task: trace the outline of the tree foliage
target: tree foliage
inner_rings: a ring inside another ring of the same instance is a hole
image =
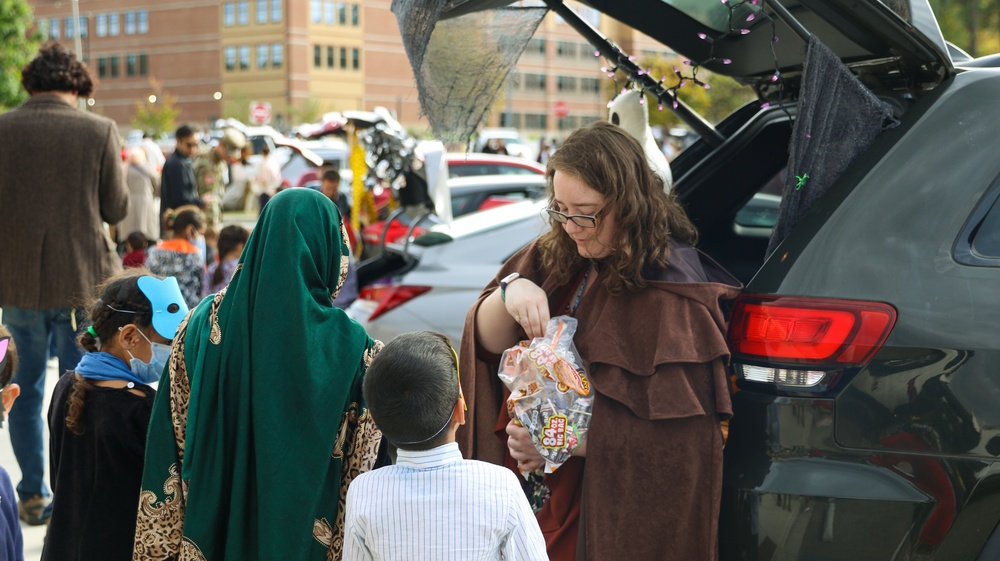
[[[31,8],[25,0],[0,0],[0,111],[17,106],[27,98],[27,93],[20,84],[21,70],[36,54],[42,38],[38,30],[33,29],[33,17]]]
[[[314,123],[320,121],[324,113],[328,112],[327,104],[318,99],[310,97],[304,100],[297,105],[290,107],[288,112],[291,122],[299,124],[306,123]]]
[[[699,68],[698,77],[700,81],[709,85],[710,90],[698,85],[689,79],[677,92],[678,98],[712,124],[717,124],[733,111],[755,98],[755,93],[750,87],[742,85],[727,76],[714,74]],[[643,59],[640,64],[642,68],[651,69],[650,74],[657,78],[666,75],[665,86],[669,87],[678,82],[673,69],[681,67],[683,76],[691,75],[691,68],[683,66],[680,58],[670,59],[659,57],[649,59]],[[666,103],[660,110],[655,98],[647,94],[647,99],[650,125],[654,127],[658,126],[668,129],[683,123]],[[615,88],[620,89],[623,84],[620,72],[614,81],[607,79],[604,83],[609,99],[618,93]]]
[[[180,113],[180,109],[175,106],[176,98],[168,93],[161,93],[154,104],[138,100],[135,104],[135,112],[131,120],[131,124],[134,128],[142,130],[155,136],[164,133],[174,131],[176,127],[176,119]]]
[[[929,0],[938,21],[945,39],[976,57],[1000,51],[1000,3],[996,0]]]

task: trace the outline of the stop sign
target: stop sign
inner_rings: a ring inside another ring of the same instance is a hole
[[[265,124],[271,120],[271,104],[266,102],[252,102],[250,105],[250,120],[255,123],[261,124]]]
[[[565,118],[569,113],[569,107],[565,101],[557,100],[554,104],[554,113],[557,118]]]

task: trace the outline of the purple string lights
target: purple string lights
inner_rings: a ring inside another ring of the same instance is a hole
[[[618,65],[600,67],[601,71],[614,80],[617,88],[616,74],[620,68],[626,72],[627,81],[637,86],[643,94],[649,93],[657,99],[657,108],[662,111],[664,103],[670,103],[675,110],[679,105],[678,93],[681,88],[690,84],[709,90],[712,86],[698,77],[701,66],[714,63],[725,65],[733,64],[731,58],[716,56],[715,49],[717,42],[727,37],[746,35],[751,32],[750,26],[759,19],[765,19],[769,21],[772,33],[770,49],[776,68],[769,81],[780,90],[782,86],[780,73],[774,45],[779,39],[776,33],[774,18],[764,9],[766,0],[741,0],[735,3],[728,0],[720,0],[728,10],[726,30],[714,36],[703,32],[697,33],[698,38],[709,43],[709,52],[707,58],[697,61],[684,59],[681,66],[687,69],[686,73],[678,66],[673,66],[672,76],[676,80],[670,87],[663,84],[672,74],[665,74],[656,81],[643,80],[643,75],[653,79],[650,68],[643,69],[634,64],[636,56],[628,56],[627,60],[632,64],[622,63],[620,53]],[[745,16],[737,14],[743,7],[750,10]],[[762,102],[761,109],[769,107],[769,102]],[[595,57],[601,57],[601,51],[594,50]],[[645,94],[639,98],[641,103],[645,103]]]

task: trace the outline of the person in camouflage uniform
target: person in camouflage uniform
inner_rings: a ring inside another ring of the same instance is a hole
[[[221,226],[222,220],[222,209],[221,204],[227,181],[228,169],[228,164],[240,159],[242,150],[246,143],[245,135],[237,129],[227,128],[215,147],[199,155],[193,165],[193,169],[199,194],[206,204],[205,210],[208,226],[217,231]]]

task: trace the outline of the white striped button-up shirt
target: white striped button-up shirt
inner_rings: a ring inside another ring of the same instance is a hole
[[[548,560],[545,543],[537,522],[515,475],[509,469],[484,462],[463,459],[455,442],[424,451],[398,450],[397,464],[362,474],[351,483],[346,499],[344,560],[472,561],[477,560]]]

